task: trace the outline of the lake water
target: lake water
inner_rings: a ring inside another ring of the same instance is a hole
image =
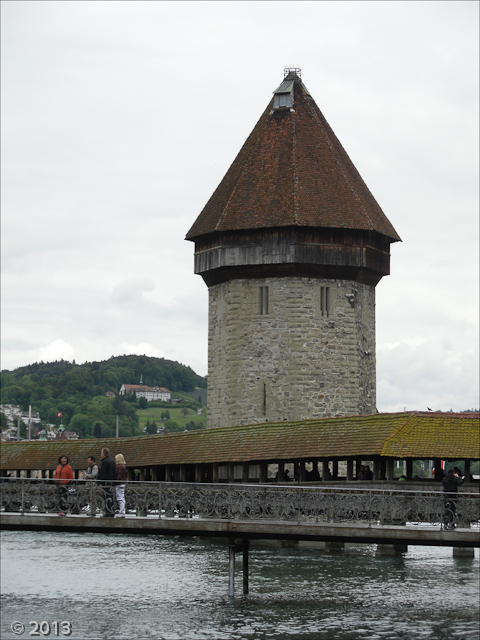
[[[453,558],[451,548],[410,546],[407,554],[392,558],[376,558],[374,545],[349,546],[340,554],[329,554],[319,545],[301,545],[285,548],[274,542],[252,542],[250,553],[250,594],[242,595],[241,555],[237,556],[236,597],[228,598],[228,546],[224,541],[193,538],[104,534],[6,531],[1,536],[1,580],[2,592],[1,639],[18,638],[66,637],[84,640],[117,639],[200,640],[366,640],[393,639],[478,640],[480,635],[479,612],[479,562],[477,549],[475,559]],[[11,627],[14,622],[24,624],[25,632],[15,634]],[[60,626],[61,622],[70,622],[72,633],[68,636],[68,626]]]

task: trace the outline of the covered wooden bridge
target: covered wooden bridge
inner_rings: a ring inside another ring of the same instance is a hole
[[[374,481],[393,481],[396,462],[402,462],[407,481],[413,479],[413,460],[431,461],[432,475],[438,479],[442,477],[442,461],[458,461],[466,479],[470,479],[471,461],[480,460],[480,414],[456,413],[413,412],[321,419],[217,428],[177,434],[73,441],[58,440],[50,442],[31,441],[2,443],[0,462],[1,473],[25,477],[52,477],[60,455],[68,455],[76,477],[82,477],[88,455],[93,455],[99,463],[101,448],[109,447],[112,457],[121,452],[126,458],[129,480],[197,482],[228,482],[259,483],[295,480],[302,483],[328,481],[350,482],[357,479],[360,465],[370,464]]]

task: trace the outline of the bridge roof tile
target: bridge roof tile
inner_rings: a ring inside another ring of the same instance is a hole
[[[177,434],[144,436],[133,438],[40,442],[1,443],[0,469],[53,470],[57,466],[60,455],[67,454],[74,469],[85,469],[86,457],[93,454],[99,461],[101,448],[108,447],[113,455],[123,453],[130,468],[163,465],[286,460],[320,458],[381,457],[428,459],[480,459],[480,414],[431,413],[413,412],[310,420],[218,428]]]

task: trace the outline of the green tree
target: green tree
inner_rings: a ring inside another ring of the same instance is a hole
[[[180,432],[184,430],[182,426],[181,428],[176,422],[172,420],[168,420],[165,424],[164,431],[165,433],[169,433]]]
[[[163,386],[179,394],[193,391],[197,388],[206,388],[206,379],[196,375],[189,367],[161,358],[150,358],[146,356],[117,356],[101,362],[92,362],[79,365],[63,360],[48,363],[38,362],[10,371],[3,371],[0,380],[3,403],[18,404],[22,410],[27,410],[30,403],[34,412],[38,411],[43,422],[60,424],[57,413],[62,412],[62,422],[67,428],[78,432],[80,437],[92,437],[95,422],[101,422],[103,436],[114,436],[116,415],[120,416],[120,436],[140,435],[135,404],[136,399],[134,394],[117,399],[113,407],[113,398],[104,396],[106,391],[112,391],[117,395],[122,384],[137,384],[142,373],[145,384]],[[76,422],[72,424],[73,418],[78,416]],[[169,412],[165,419],[171,418]]]
[[[98,439],[101,438],[102,438],[102,423],[97,421],[94,426],[93,431],[93,436]]]
[[[70,422],[69,426],[69,430],[74,431],[78,433],[80,438],[83,438],[87,435],[91,433],[91,421],[88,415],[78,413],[74,416]]]
[[[151,425],[149,421],[147,421],[147,424],[145,429],[145,433],[150,435],[158,433],[157,432],[157,427],[155,422],[154,421]]]

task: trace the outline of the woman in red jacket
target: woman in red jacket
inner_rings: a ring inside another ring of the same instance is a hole
[[[69,464],[69,460],[67,456],[63,455],[58,458],[59,464],[56,469],[54,475],[54,479],[58,486],[58,501],[60,510],[58,514],[60,516],[66,516],[67,504],[68,486],[74,478],[74,474],[72,468]]]

